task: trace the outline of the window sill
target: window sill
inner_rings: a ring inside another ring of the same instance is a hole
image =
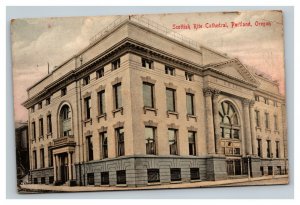
[[[47,138],[52,137],[52,132],[48,133],[47,134]]]
[[[178,184],[182,183],[182,180],[178,181],[170,181],[170,184]]]
[[[103,114],[97,116],[98,122],[99,123],[101,118],[104,118],[104,120],[107,120],[107,113],[103,113]]]
[[[161,185],[163,183],[159,182],[148,182],[147,184],[148,186],[152,186]]]
[[[192,180],[191,178],[190,182],[193,183],[198,182],[202,182],[202,180],[200,179],[194,179]]]
[[[88,118],[90,119],[86,119],[82,122],[84,122],[84,126],[86,126],[87,123],[91,123],[89,124],[92,125],[92,118]]]
[[[167,117],[169,118],[170,115],[175,115],[177,118],[178,120],[179,116],[179,113],[177,112],[171,111],[167,111]]]
[[[271,129],[267,128],[265,128],[266,133],[267,132],[271,132]]]
[[[125,184],[116,184],[116,187],[127,187],[129,185]]]
[[[155,116],[157,116],[157,111],[158,109],[150,107],[144,106],[143,109],[144,111],[144,113],[145,115],[147,111],[151,111],[155,113]]]
[[[195,120],[197,123],[197,116],[191,114],[187,114],[187,120],[188,122],[190,118],[196,119]]]
[[[113,117],[115,117],[115,114],[119,112],[121,112],[121,115],[123,115],[123,107],[121,107],[112,111]]]

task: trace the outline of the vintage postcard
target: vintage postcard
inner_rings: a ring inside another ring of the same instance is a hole
[[[285,86],[283,24],[284,12],[270,10],[266,11],[241,11],[210,13],[179,13],[143,15],[75,17],[62,18],[16,19],[11,21],[11,28],[15,115],[18,189],[20,193],[153,189],[280,184],[288,184],[288,170]]]

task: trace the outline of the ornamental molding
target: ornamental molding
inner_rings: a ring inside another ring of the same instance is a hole
[[[100,85],[96,90],[97,93],[101,91],[105,90],[105,85]]]
[[[98,128],[98,132],[100,133],[105,132],[107,132],[107,129],[109,128],[102,126],[101,126],[99,130]]]
[[[112,126],[116,129],[117,128],[124,127],[124,122],[119,122],[121,121],[118,122]]]
[[[158,123],[154,122],[151,120],[147,121],[144,121],[144,124],[145,126],[156,127],[158,126]]]
[[[93,131],[88,130],[88,131],[84,133],[84,135],[85,137],[90,136],[94,135],[93,134]]]
[[[172,124],[168,124],[167,127],[170,129],[179,129],[179,126],[174,124],[175,123],[170,123]]]
[[[149,76],[144,77],[142,76],[141,78],[143,82],[146,82],[151,84],[155,84],[156,82],[157,81],[153,79]]]

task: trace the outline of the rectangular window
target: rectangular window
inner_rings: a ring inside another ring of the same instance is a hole
[[[91,118],[91,97],[87,97],[84,99],[85,109],[85,118],[86,120]]]
[[[49,184],[53,184],[54,180],[54,176],[49,176]]]
[[[167,105],[167,111],[175,112],[176,111],[175,98],[175,94],[176,90],[169,88],[166,89]]]
[[[101,172],[101,185],[109,185],[109,172]]]
[[[152,69],[153,63],[153,61],[146,59],[142,58],[142,67],[150,69]]]
[[[269,104],[269,102],[267,98],[264,98],[264,102],[265,104]]]
[[[255,101],[259,102],[259,96],[257,94],[255,97]]]
[[[35,112],[35,108],[34,104],[31,108],[31,113],[34,113]]]
[[[104,68],[100,68],[100,69],[96,71],[96,79],[100,78],[104,76]]]
[[[45,167],[45,163],[43,162],[45,162],[44,157],[44,149],[42,149],[44,148],[40,149],[40,168],[44,168]]]
[[[98,107],[99,115],[102,115],[106,113],[105,104],[105,90],[101,90],[103,91],[98,92]]]
[[[268,129],[269,129],[269,113],[265,113],[265,128]]]
[[[168,74],[174,76],[175,74],[175,69],[169,66],[165,66],[165,74]]]
[[[90,76],[87,76],[83,78],[83,85],[88,85],[90,82]]]
[[[87,151],[87,159],[88,161],[92,161],[93,159],[93,147],[92,136],[88,136],[86,137]]]
[[[33,152],[33,169],[37,169],[37,154],[35,149]]]
[[[154,85],[149,83],[145,83],[144,81],[143,86],[143,94],[144,106],[147,107],[154,108]]]
[[[65,87],[66,88],[62,88],[61,91],[61,96],[65,96],[67,93],[67,88]]]
[[[186,93],[186,97],[187,113],[189,115],[195,115],[194,108],[194,94],[188,93]]]
[[[145,127],[145,136],[146,150],[146,154],[151,155],[155,155],[156,153],[156,141],[155,137],[156,129],[155,127]]]
[[[189,151],[189,155],[193,155],[194,157],[196,154],[196,142],[195,137],[196,139],[196,133],[192,131],[188,131],[188,135]]]
[[[41,109],[42,107],[42,102],[38,103],[38,109]]]
[[[276,141],[276,158],[279,158],[279,150],[280,152],[279,147],[279,141]]]
[[[45,177],[41,177],[41,184],[45,184]]]
[[[171,168],[170,171],[171,177],[171,181],[181,181],[181,169],[179,168]]]
[[[277,131],[278,129],[278,124],[277,121],[278,123],[277,119],[277,115],[274,115],[274,130]]]
[[[52,125],[51,114],[49,115],[47,115],[47,132],[48,134],[52,133]]]
[[[186,72],[185,71],[185,76],[186,80],[191,81],[193,81],[193,74]]]
[[[52,149],[48,148],[48,166],[51,167],[53,166],[53,154]]]
[[[257,110],[255,110],[255,117],[256,123],[256,127],[260,127],[260,112]]]
[[[191,180],[200,180],[200,173],[199,168],[190,168],[190,176]]]
[[[35,140],[36,140],[36,129],[35,122],[32,122],[31,130],[32,134],[32,139]]]
[[[259,157],[262,157],[262,143],[261,139],[257,139],[257,152]]]
[[[117,109],[121,108],[122,106],[122,98],[121,87],[121,83],[119,83],[113,86],[114,94],[114,108]]]
[[[126,184],[126,171],[124,170],[120,170],[116,172],[117,178],[117,184]]]
[[[112,62],[112,70],[116,70],[116,69],[120,68],[120,58]]]
[[[43,122],[43,118],[39,119],[39,133],[40,137],[43,137],[44,135]]]
[[[87,184],[90,185],[94,185],[95,184],[94,181],[94,173],[87,173]]]
[[[51,98],[50,97],[46,99],[46,105],[49,105],[51,102]]]
[[[100,133],[101,149],[101,159],[108,158],[108,143],[107,132],[102,132]]]
[[[116,130],[117,146],[117,155],[119,156],[123,156],[125,155],[125,151],[124,136],[124,128],[122,127],[120,128],[116,128],[115,132]]]
[[[173,155],[178,155],[177,139],[177,130],[173,129],[168,129],[169,146],[170,154]]]
[[[269,140],[267,140],[267,158],[271,158],[271,141]]]
[[[160,176],[159,169],[147,169],[148,183],[153,183],[160,182]]]
[[[32,179],[35,180],[33,182],[34,184],[38,184],[38,179],[36,178]]]

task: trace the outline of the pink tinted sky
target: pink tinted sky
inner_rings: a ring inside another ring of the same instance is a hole
[[[194,40],[201,44],[219,51],[226,53],[230,56],[237,57],[244,63],[252,66],[259,70],[271,75],[274,80],[278,80],[280,85],[280,92],[284,94],[284,53],[282,13],[277,11],[251,11],[247,12],[217,13],[164,14],[160,15],[146,15],[145,17],[165,26],[171,30],[173,25],[188,24],[223,23],[228,22],[229,28],[223,29],[175,30],[177,32]],[[11,25],[13,65],[14,98],[15,116],[15,121],[27,120],[27,110],[20,104],[27,99],[27,94],[26,89],[47,74],[47,62],[50,62],[50,71],[54,67],[73,55],[89,44],[89,39],[117,18],[117,16],[81,17],[57,18],[29,19],[18,19],[13,21]],[[230,28],[230,22],[250,21],[253,27]],[[257,27],[254,25],[256,21],[263,22],[271,22],[271,26],[267,27]]]

